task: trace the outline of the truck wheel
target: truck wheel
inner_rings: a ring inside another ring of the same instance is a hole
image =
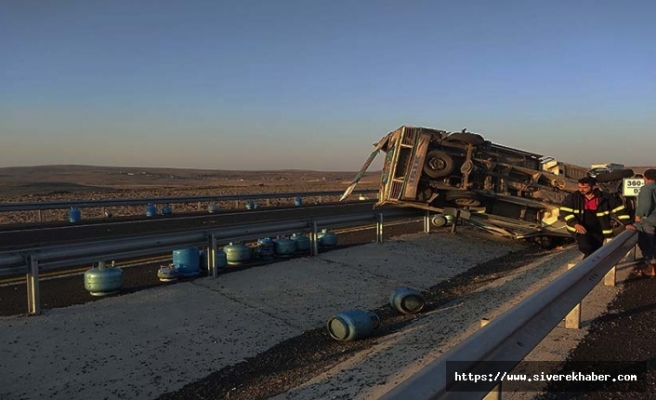
[[[483,200],[482,196],[475,192],[465,191],[448,191],[445,196],[446,201],[453,203],[459,206],[466,207],[476,207],[481,205]]]
[[[608,182],[632,177],[634,174],[633,170],[629,169],[623,169],[619,170],[613,171],[601,174],[596,177],[597,182]]]
[[[426,160],[424,167],[424,173],[431,178],[440,178],[445,177],[452,173],[454,169],[454,164],[453,160],[446,152],[438,150],[432,150],[427,153]]]
[[[446,138],[447,141],[455,141],[467,144],[478,145],[482,144],[486,141],[481,135],[473,133],[467,132],[457,132],[453,133]]]

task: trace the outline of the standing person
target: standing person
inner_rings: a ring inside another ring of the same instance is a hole
[[[637,201],[635,217],[636,222],[635,225],[638,231],[638,245],[643,255],[644,265],[643,267],[652,278],[656,277],[656,169],[648,169],[643,173],[645,185],[641,187]],[[639,276],[642,273],[638,272]]]
[[[630,225],[630,217],[620,199],[610,195],[606,195],[597,188],[595,178],[585,177],[578,180],[578,191],[570,194],[564,199],[560,208],[560,212],[567,224],[567,229],[576,240],[579,250],[583,253],[584,259],[603,246],[604,240],[613,236],[613,231],[611,223],[611,215],[615,215],[618,220],[625,226]]]

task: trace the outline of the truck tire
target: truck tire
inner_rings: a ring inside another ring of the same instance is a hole
[[[601,174],[596,177],[597,182],[601,182],[601,183],[614,181],[632,177],[634,174],[633,170],[629,169],[623,169],[619,170],[613,171]]]
[[[467,132],[457,132],[453,133],[446,138],[447,141],[455,142],[459,142],[467,144],[478,145],[482,144],[486,141],[481,135],[473,133]]]
[[[426,161],[423,169],[425,174],[434,179],[448,176],[454,171],[454,161],[446,152],[438,150],[430,150],[426,156]]]
[[[459,206],[468,207],[477,207],[481,205],[483,201],[483,197],[479,194],[475,192],[467,191],[461,191],[456,190],[452,191],[448,191],[445,196],[445,200],[449,202],[453,203]]]

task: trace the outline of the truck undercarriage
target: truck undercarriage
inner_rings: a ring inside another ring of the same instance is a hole
[[[381,177],[378,201],[374,207],[388,205],[417,208],[460,217],[474,225],[493,233],[514,238],[536,238],[542,243],[553,243],[555,238],[570,238],[563,221],[559,218],[558,207],[567,194],[577,190],[577,180],[587,175],[589,171],[584,167],[558,162],[552,158],[490,142],[478,134],[464,131],[456,132],[417,127],[402,126],[384,137],[376,144],[373,152],[342,197],[347,198],[378,153],[383,150],[385,157]],[[615,181],[633,173],[629,170],[612,176]]]

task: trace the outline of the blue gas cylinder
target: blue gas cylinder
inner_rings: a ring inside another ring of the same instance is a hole
[[[397,288],[392,293],[389,301],[391,306],[398,311],[404,314],[410,314],[419,313],[425,306],[426,302],[422,294],[418,291],[408,288]]]
[[[105,267],[104,262],[91,268],[84,273],[84,284],[85,288],[92,296],[101,296],[118,293],[122,285],[122,269],[115,267]]]
[[[325,247],[332,247],[337,245],[338,239],[337,234],[333,232],[329,232],[327,229],[322,229],[320,233],[319,232],[317,236],[320,246]]]
[[[249,246],[239,243],[229,243],[228,245],[224,246],[223,250],[226,254],[227,262],[228,265],[239,265],[244,263],[250,261],[252,253],[251,249]]]
[[[274,256],[274,251],[275,245],[274,241],[270,238],[262,238],[257,240],[257,254],[260,258],[265,259],[272,259]]]
[[[157,207],[151,203],[149,203],[146,207],[146,216],[149,217],[153,217],[157,215]]]
[[[290,239],[295,241],[296,243],[296,247],[297,251],[302,252],[309,251],[311,247],[311,241],[309,237],[300,233],[294,233],[290,238]]]
[[[167,205],[164,205],[161,211],[162,215],[167,216],[173,215],[172,214],[172,208],[169,204],[165,204]]]
[[[295,198],[294,202],[295,206],[302,206],[302,198],[299,196]]]
[[[296,241],[286,238],[279,238],[274,240],[275,246],[275,251],[276,255],[285,257],[293,255],[297,250],[297,245]]]
[[[327,326],[330,336],[335,339],[341,341],[351,341],[369,336],[375,328],[379,327],[380,319],[376,313],[359,310],[348,310],[335,315],[327,322]]]
[[[174,250],[172,256],[173,260],[173,264],[181,276],[188,277],[197,276],[200,271],[200,251],[196,248],[188,248],[186,249]]]
[[[204,250],[200,250],[199,253],[199,266],[200,270],[207,270],[208,262],[208,255],[206,251]]]
[[[81,219],[81,212],[78,208],[72,207],[71,208],[69,212],[69,221],[73,223],[79,222]]]
[[[222,250],[217,250],[215,253],[215,265],[217,269],[221,269],[227,266],[227,254]]]

